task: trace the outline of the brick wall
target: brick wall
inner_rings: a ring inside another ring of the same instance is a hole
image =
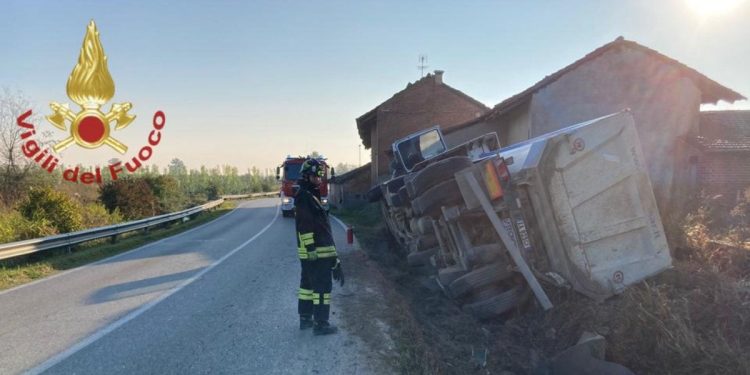
[[[716,188],[727,187],[741,187],[750,185],[750,152],[739,152],[735,153],[706,153],[699,162],[699,173],[701,182],[703,186]]]
[[[426,77],[410,85],[404,90],[380,105],[377,114],[377,123],[372,133],[373,184],[380,180],[386,179],[390,174],[390,152],[392,142],[414,132],[439,124],[443,130],[466,122],[477,117],[487,111],[486,107],[449,87],[442,82],[442,72]]]

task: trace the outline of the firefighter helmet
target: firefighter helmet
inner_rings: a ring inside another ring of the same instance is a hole
[[[324,169],[320,162],[316,159],[312,158],[308,158],[302,165],[300,172],[302,177],[309,176],[313,176],[324,177]]]

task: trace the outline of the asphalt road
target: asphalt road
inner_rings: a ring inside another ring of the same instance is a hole
[[[278,198],[244,202],[236,210],[208,224],[112,258],[0,293],[0,373],[99,374],[202,374],[206,373],[277,374],[367,374],[377,372],[365,345],[348,331],[333,336],[315,337],[308,331],[299,331],[295,305],[299,273],[293,220],[282,218],[277,208]],[[332,323],[336,324],[342,317],[336,305],[338,298],[349,298],[334,286]],[[339,251],[347,251],[342,228],[333,222]]]

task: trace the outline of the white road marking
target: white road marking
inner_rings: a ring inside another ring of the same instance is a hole
[[[189,279],[180,284],[175,288],[127,315],[119,320],[101,329],[73,346],[65,351],[60,353],[41,364],[29,370],[26,374],[39,374],[49,369],[83,349],[97,341],[103,337],[149,310],[172,295],[178,292],[217,266],[237,252],[260,236],[272,226],[278,218],[280,206],[278,204],[275,214],[271,222],[259,232],[249,239],[235,248],[215,262]]]
[[[208,225],[219,221],[233,214],[241,206],[237,206],[233,210],[217,219],[213,220],[172,236],[167,237],[162,239],[122,253],[87,264],[43,278],[5,290],[0,291],[0,295],[2,295],[19,289],[37,284],[43,282],[77,271],[108,261],[116,259],[126,255],[140,251],[167,240],[176,238],[201,228]]]

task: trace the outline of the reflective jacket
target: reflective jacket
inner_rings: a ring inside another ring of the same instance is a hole
[[[303,260],[314,260],[320,258],[329,258],[337,256],[327,211],[325,210],[320,201],[319,191],[308,182],[300,182],[300,188],[296,194],[294,202],[295,208],[296,232],[299,258]]]

